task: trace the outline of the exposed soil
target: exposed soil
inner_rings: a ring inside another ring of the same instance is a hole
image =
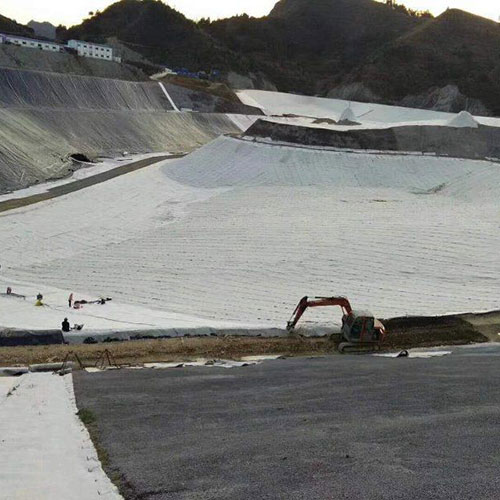
[[[482,125],[477,128],[460,128],[440,126],[424,125],[395,126],[383,129],[368,129],[341,131],[327,128],[315,128],[258,120],[246,131],[246,135],[262,138],[270,138],[277,141],[303,145],[329,147],[346,149],[400,152],[416,151],[458,158],[482,159],[500,157],[500,150],[498,146],[500,134],[498,128]],[[315,123],[329,123],[325,120],[316,120]],[[354,124],[347,122],[338,123],[342,125]]]
[[[71,352],[76,352],[84,364],[90,366],[95,364],[107,348],[118,364],[136,364],[159,361],[165,362],[184,361],[202,357],[212,359],[224,358],[229,359],[237,359],[246,355],[273,354],[280,354],[288,356],[305,355],[318,355],[335,351],[335,342],[328,338],[277,338],[271,339],[263,338],[229,337],[225,338],[214,337],[210,338],[190,338],[147,340],[130,341],[88,345],[72,345],[4,347],[0,349],[0,366],[17,365],[63,361],[67,354]]]
[[[433,346],[438,345],[452,345],[485,342],[489,339],[470,322],[459,316],[444,316],[442,317],[409,317],[395,318],[383,321],[389,334],[384,347],[388,349],[400,348]],[[477,317],[479,315],[470,315]]]
[[[216,83],[205,80],[202,80],[184,77],[177,75],[171,75],[164,78],[164,81],[192,90],[207,93],[227,100],[237,104],[241,104],[241,102],[234,91],[226,85],[222,83]]]
[[[495,342],[500,341],[500,311],[493,311],[482,314],[466,314],[461,316],[465,321],[472,325],[477,332],[479,332],[491,341]]]
[[[212,337],[144,340],[85,345],[70,345],[4,347],[0,348],[0,366],[22,365],[63,361],[68,353],[76,353],[86,367],[95,365],[107,349],[118,364],[128,364],[135,365],[147,362],[173,362],[190,360],[198,358],[219,359],[238,359],[246,355],[280,354],[288,357],[329,354],[335,353],[340,340],[338,334],[328,337],[258,338],[252,337]],[[457,345],[486,342],[490,340],[497,340],[500,329],[500,311],[495,313],[434,317],[407,317],[384,320],[388,333],[388,337],[382,349],[389,350],[446,345]]]

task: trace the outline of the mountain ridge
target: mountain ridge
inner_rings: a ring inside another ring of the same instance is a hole
[[[158,0],[121,0],[67,30],[57,30],[61,39],[78,38],[102,43],[111,38],[117,39],[157,66],[184,67],[192,71],[219,69],[229,81],[260,88],[277,88],[281,91],[317,95],[341,96],[346,99],[369,100],[391,104],[411,103],[424,106],[437,99],[444,107],[480,110],[485,114],[500,114],[500,92],[496,83],[500,77],[500,26],[495,22],[455,9],[450,9],[434,19],[429,13],[417,13],[397,4],[392,6],[371,0],[279,0],[267,16],[256,18],[244,15],[213,21],[205,19],[195,22]]]
[[[8,18],[4,16],[0,15],[0,32],[8,34],[23,36],[33,36],[34,32],[31,28],[18,23],[14,20]]]
[[[370,82],[368,87],[384,101],[391,100],[396,102],[409,96],[447,86],[451,84],[455,85],[464,96],[481,101],[493,114],[500,114],[500,90],[497,83],[500,76],[500,25],[494,22],[457,9],[449,9],[436,18],[403,36],[370,57],[368,61],[345,76],[342,85],[358,82]]]

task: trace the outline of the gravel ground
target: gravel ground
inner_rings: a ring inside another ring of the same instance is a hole
[[[114,478],[121,477],[122,492],[129,499],[344,499],[497,499],[500,495],[498,438],[500,401],[499,347],[490,344],[479,347],[455,348],[449,357],[427,359],[392,359],[369,356],[343,356],[279,360],[239,369],[195,368],[163,370],[127,370],[97,374],[77,373],[74,378],[78,406],[92,411],[96,418],[96,435],[107,456],[107,471]]]

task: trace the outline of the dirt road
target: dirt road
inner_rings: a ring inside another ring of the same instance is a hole
[[[124,165],[118,167],[96,175],[52,188],[45,192],[21,198],[10,199],[0,203],[0,213],[19,208],[24,207],[44,201],[52,199],[81,190],[86,188],[143,168],[167,159],[183,158],[184,154],[177,154],[175,155],[168,155],[145,159]]]

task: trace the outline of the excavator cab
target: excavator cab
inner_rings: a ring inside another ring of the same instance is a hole
[[[311,307],[334,306],[340,306],[343,312],[341,333],[345,341],[340,344],[338,348],[340,352],[346,352],[350,351],[354,352],[377,349],[385,338],[386,333],[383,324],[369,312],[363,311],[353,311],[347,298],[343,297],[315,297],[311,298],[306,296],[301,299],[296,308],[290,320],[287,324],[287,329],[290,333],[294,330],[296,325],[306,310]]]
[[[344,338],[350,342],[379,342],[380,334],[379,330],[375,329],[375,318],[371,313],[364,311],[352,311],[352,313],[348,315],[344,315],[342,323],[342,334]]]

